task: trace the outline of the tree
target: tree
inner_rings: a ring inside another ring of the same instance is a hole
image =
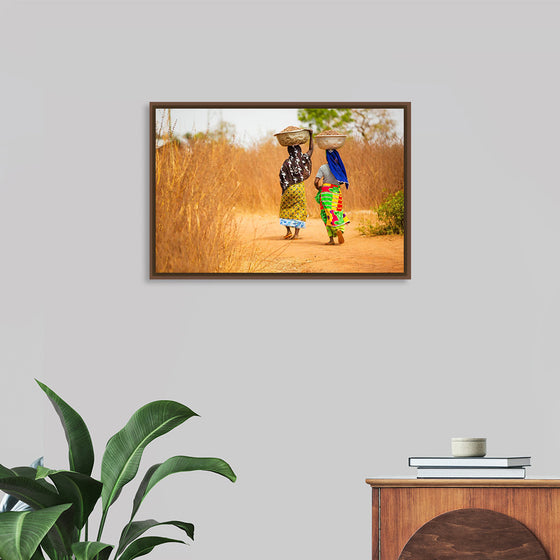
[[[190,132],[185,133],[183,137],[188,140],[194,139],[197,140],[223,141],[232,142],[235,140],[236,132],[236,128],[234,124],[220,119],[212,128],[208,128],[207,131],[194,133]]]
[[[219,121],[209,133],[213,140],[221,140],[234,141],[236,133],[236,128],[234,124],[221,119]]]
[[[298,120],[306,126],[313,128],[317,131],[322,131],[326,129],[333,128],[343,131],[348,131],[352,120],[352,113],[350,109],[333,109],[311,108],[299,109],[297,114]]]
[[[399,138],[395,129],[396,123],[387,109],[360,109],[351,109],[351,114],[353,123],[353,127],[360,136],[364,142],[369,143],[377,142],[388,143],[396,141]]]

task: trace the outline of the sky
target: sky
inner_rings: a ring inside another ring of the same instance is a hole
[[[267,135],[271,135],[289,126],[299,126],[300,124],[297,118],[297,108],[227,108],[219,109],[197,108],[171,109],[171,119],[175,134],[181,136],[188,132],[194,133],[211,129],[222,120],[233,124],[236,129],[236,141],[246,146],[260,140]],[[400,109],[390,109],[391,114],[397,123],[397,133],[402,139],[404,130],[403,119],[404,110]],[[167,111],[159,108],[156,112],[157,127]]]

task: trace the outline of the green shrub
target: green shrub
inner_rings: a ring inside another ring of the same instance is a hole
[[[368,223],[358,229],[363,235],[376,236],[381,235],[400,234],[404,233],[405,216],[404,199],[404,191],[400,190],[386,198],[383,203],[373,209],[377,214],[378,221],[374,224]]]

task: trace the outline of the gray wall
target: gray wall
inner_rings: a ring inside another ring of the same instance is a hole
[[[201,414],[152,446],[141,469],[174,453],[226,457],[240,477],[237,483],[202,473],[169,478],[152,491],[139,516],[194,521],[198,538],[186,553],[175,544],[152,554],[153,559],[283,558],[367,559],[370,551],[370,494],[365,477],[414,475],[406,465],[409,454],[448,454],[450,436],[487,435],[491,454],[532,454],[531,477],[559,476],[558,404],[558,258],[560,194],[557,165],[560,83],[557,72],[559,3],[490,2],[298,3],[34,2],[1,0],[0,9],[2,132],[0,139],[1,219],[0,367],[2,372],[2,463],[12,467],[44,454],[50,467],[66,464],[65,440],[57,418],[32,378],[42,379],[80,411],[90,426],[100,461],[105,442],[141,404],[156,398],[174,398]],[[412,101],[412,281],[148,281],[148,102],[152,101]],[[129,512],[132,487],[118,501],[104,537],[114,540]]]

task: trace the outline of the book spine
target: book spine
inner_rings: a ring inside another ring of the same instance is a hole
[[[531,465],[530,461],[530,457],[508,458],[452,458],[448,457],[444,458],[430,458],[408,457],[408,464],[410,467],[441,468],[449,468],[464,467],[469,468],[473,467],[488,468],[498,468],[527,467]]]

